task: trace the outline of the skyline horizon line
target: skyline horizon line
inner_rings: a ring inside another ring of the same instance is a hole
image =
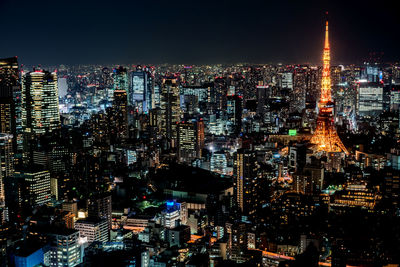
[[[209,66],[226,65],[230,66],[239,65],[252,65],[256,66],[271,65],[283,65],[288,66],[292,65],[303,66],[321,66],[324,65],[320,62],[285,62],[281,61],[267,62],[253,62],[249,61],[221,62],[199,63],[171,63],[167,62],[155,63],[148,62],[128,63],[113,63],[109,62],[95,63],[84,63],[70,64],[66,63],[50,64],[29,64],[21,63],[18,59],[20,67],[34,68],[62,66],[70,67],[87,66],[129,66],[133,67],[136,66],[159,66],[163,65],[178,66]],[[383,60],[379,62],[373,62],[363,61],[359,60],[358,62],[353,62],[333,61],[332,66],[341,66],[358,65],[356,66],[365,65],[388,65],[400,64],[400,60],[391,61],[389,60]],[[19,56],[6,57],[2,56],[0,59],[5,59],[17,57],[19,60]]]

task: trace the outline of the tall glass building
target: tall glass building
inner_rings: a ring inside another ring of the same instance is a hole
[[[43,134],[47,132],[50,132],[60,127],[59,103],[58,98],[58,92],[57,73],[40,70],[36,70],[22,75],[22,124],[26,133]]]
[[[128,74],[127,69],[121,66],[116,69],[113,70],[114,89],[115,90],[123,90],[127,91],[128,87]]]
[[[177,124],[180,120],[181,113],[180,104],[180,100],[178,83],[175,78],[165,78],[162,83],[161,104],[161,113],[162,123],[161,127],[163,135],[169,139],[171,143],[172,147],[175,147],[177,138]]]
[[[131,73],[130,82],[130,86],[128,96],[128,102],[129,106],[135,106],[140,112],[147,113],[149,109],[153,108],[152,100],[153,90],[153,78],[150,71],[146,68],[142,68],[141,66],[137,66],[136,71]]]

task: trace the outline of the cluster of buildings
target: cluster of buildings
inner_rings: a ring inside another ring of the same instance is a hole
[[[298,65],[250,65],[246,64],[202,66],[170,65],[148,66],[60,66],[52,72],[39,68],[27,71],[19,65],[17,58],[0,59],[0,266],[179,266],[234,266],[241,263],[250,266],[381,266],[399,263],[400,238],[400,130],[399,119],[400,91],[400,65],[371,61],[364,64],[331,66],[327,24],[322,66]]]

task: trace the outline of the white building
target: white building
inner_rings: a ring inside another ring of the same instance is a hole
[[[215,172],[220,174],[225,175],[227,171],[227,161],[226,157],[224,153],[220,153],[216,152],[217,153],[213,153],[210,160],[210,171]]]
[[[78,231],[70,229],[64,229],[50,234],[51,239],[51,243],[49,259],[50,266],[62,266],[71,267],[79,265],[82,261],[82,254],[81,245],[79,242],[80,236]]]
[[[281,88],[284,88],[293,89],[293,74],[289,72],[286,72],[281,74]]]
[[[364,82],[360,82],[358,87],[357,98],[357,114],[361,116],[366,116],[377,115],[383,111],[383,89],[381,85]]]
[[[88,244],[90,244],[95,241],[103,242],[107,242],[109,234],[108,233],[108,223],[107,219],[92,220],[86,219],[84,220],[77,220],[75,223],[75,229],[79,231],[81,237],[86,237],[87,239]]]
[[[172,229],[178,225],[180,224],[178,223],[183,221],[185,224],[187,221],[187,207],[186,203],[177,203],[173,201],[167,201],[165,210],[161,212],[161,217],[160,219],[161,225],[167,228]]]

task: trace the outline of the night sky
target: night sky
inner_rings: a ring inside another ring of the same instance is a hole
[[[146,0],[117,1],[88,0],[74,1],[50,1],[0,0],[0,57],[18,56],[20,62],[29,65],[40,64],[44,65],[73,64],[120,64],[139,63],[143,64],[176,63],[188,64],[248,62],[255,63],[320,63],[322,51],[324,24],[324,11],[329,10],[331,36],[332,56],[333,63],[359,63],[372,51],[384,52],[386,61],[399,60],[400,12],[393,1],[291,1],[244,0],[216,1],[203,0],[167,1]]]

